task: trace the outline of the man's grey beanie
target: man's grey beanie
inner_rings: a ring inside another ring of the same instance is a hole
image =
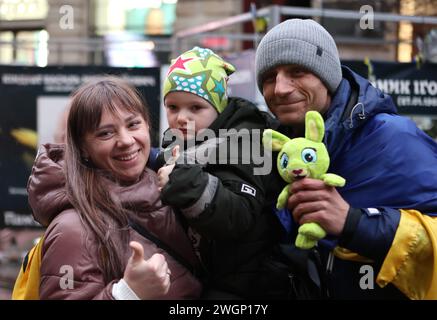
[[[338,51],[333,38],[322,26],[313,20],[307,19],[291,19],[283,22],[272,28],[264,37],[259,44],[256,53],[256,70],[257,84],[262,93],[262,75],[271,68],[279,65],[290,64],[295,64],[303,66],[319,77],[322,82],[326,85],[331,94],[335,92],[342,79],[342,74]]]

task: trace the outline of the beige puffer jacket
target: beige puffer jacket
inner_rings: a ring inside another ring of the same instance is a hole
[[[42,252],[40,294],[40,299],[112,299],[112,285],[120,279],[115,279],[109,283],[104,282],[102,273],[97,263],[97,250],[95,238],[88,228],[82,223],[78,214],[68,201],[65,189],[65,180],[63,172],[64,145],[47,144],[41,147],[37,157],[28,183],[29,203],[32,208],[35,219],[43,225],[48,226],[45,236]],[[194,266],[198,263],[190,242],[171,209],[162,205],[160,201],[156,175],[153,171],[146,169],[142,178],[138,183],[125,187],[118,186],[115,182],[107,179],[107,185],[112,195],[117,197],[134,212],[137,222],[181,255]],[[165,254],[171,273],[171,286],[165,299],[194,299],[199,298],[201,291],[201,284],[190,272],[167,253],[129,227],[128,241],[136,240],[143,245],[145,259],[149,258],[155,253]],[[72,270],[74,279],[73,286],[66,286],[65,274],[68,270]],[[125,265],[131,254],[127,246],[120,243],[119,250],[123,251]]]

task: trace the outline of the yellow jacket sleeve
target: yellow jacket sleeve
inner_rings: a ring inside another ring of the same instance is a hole
[[[437,299],[437,217],[433,217],[422,214],[418,211],[414,210],[400,210],[401,214],[399,225],[394,238],[392,245],[384,261],[376,280],[379,286],[383,287],[389,283],[394,285],[408,297],[411,299]]]

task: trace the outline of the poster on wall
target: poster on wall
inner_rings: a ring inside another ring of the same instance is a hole
[[[33,67],[0,66],[0,228],[35,228],[40,227],[33,219],[28,203],[26,187],[36,153],[39,145],[44,143],[57,142],[58,129],[62,124],[63,111],[69,102],[69,94],[81,84],[94,78],[104,75],[116,75],[125,79],[135,86],[142,95],[148,105],[153,128],[159,128],[160,84],[160,77],[159,68],[120,68],[98,67],[47,67],[43,68]],[[159,134],[158,130],[152,130],[151,137],[153,146],[158,146]]]
[[[410,63],[382,62],[371,62],[367,64],[361,61],[342,61],[342,63],[371,81],[371,83],[385,93],[390,95],[397,107],[400,114],[417,115],[437,115],[437,64],[429,63],[422,64]]]

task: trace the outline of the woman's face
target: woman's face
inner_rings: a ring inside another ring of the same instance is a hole
[[[93,132],[88,132],[85,136],[83,148],[83,156],[87,158],[98,168],[108,171],[119,181],[125,183],[134,183],[139,179],[145,167],[148,160],[150,149],[150,144],[149,127],[141,115],[118,108],[118,114],[113,114],[107,110],[103,111],[98,128]]]

